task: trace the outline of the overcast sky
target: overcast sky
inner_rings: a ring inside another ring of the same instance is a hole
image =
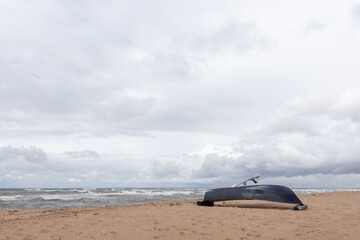
[[[129,1],[54,1],[5,1],[0,1],[0,187],[206,187],[229,186],[260,172],[266,184],[281,184],[293,187],[360,187],[360,1],[227,1]]]

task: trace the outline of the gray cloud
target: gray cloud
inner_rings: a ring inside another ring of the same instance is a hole
[[[112,156],[108,154],[103,155],[99,154],[92,150],[74,151],[69,151],[62,154],[45,153],[42,149],[36,147],[24,148],[9,147],[0,147],[0,184],[5,187],[33,187],[35,185],[41,187],[64,187],[77,185],[80,186],[97,187],[106,186],[128,186],[128,180],[137,173],[139,168],[137,164],[128,159]]]
[[[181,53],[167,54],[163,52],[147,56],[140,64],[140,66],[136,66],[144,70],[143,78],[147,79],[151,76],[152,81],[159,82],[163,84],[179,83],[190,82],[195,77],[203,72],[207,67],[205,61],[199,57],[195,57],[189,54]],[[166,79],[166,81],[163,80]]]
[[[6,147],[4,147],[0,148],[0,162],[11,161],[15,161],[18,159],[22,159],[28,162],[34,163],[43,162],[47,161],[47,156],[45,152],[41,149],[36,147],[22,148],[14,148],[10,146]]]
[[[325,29],[327,26],[327,24],[321,21],[314,19],[309,22],[309,23],[305,25],[304,29],[306,32],[310,32],[314,31],[321,30]]]
[[[358,23],[360,23],[360,5],[356,5],[353,9],[352,13],[354,18],[355,18]]]
[[[166,177],[177,176],[180,174],[181,168],[179,165],[173,162],[166,162],[154,161],[152,167],[152,174],[157,177]]]
[[[243,54],[254,49],[259,48],[264,48],[268,46],[271,41],[270,41],[269,37],[262,33],[260,31],[258,27],[255,23],[239,23],[233,22],[221,27],[216,31],[208,33],[201,33],[197,32],[188,34],[180,37],[176,40],[175,44],[184,47],[189,47],[191,50],[201,54],[209,54],[214,55],[214,53],[221,54],[230,54]]]
[[[96,152],[92,150],[84,150],[82,151],[66,151],[65,154],[69,155],[69,156],[77,159],[78,158],[82,159],[83,158],[87,159],[88,158],[92,159],[96,159],[100,158],[99,154]]]
[[[230,150],[224,147],[214,148],[208,148],[200,154],[194,153],[192,158],[198,157],[191,161],[198,161],[202,165],[195,165],[189,169],[188,165],[181,166],[190,171],[191,178],[194,182],[221,183],[230,183],[235,180],[249,177],[256,172],[260,172],[264,177],[269,179],[281,176],[289,178],[312,176],[319,174],[326,176],[360,174],[360,143],[359,139],[360,131],[360,121],[353,114],[357,111],[353,106],[358,105],[359,92],[355,89],[350,89],[334,99],[301,100],[297,99],[292,100],[275,114],[273,120],[265,125],[250,129],[241,134],[239,144]],[[353,109],[355,112],[347,111],[347,108]],[[329,186],[336,183],[329,182]],[[166,173],[162,172],[163,177]]]

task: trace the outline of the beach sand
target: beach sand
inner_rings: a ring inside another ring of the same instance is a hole
[[[117,239],[279,239],[320,239],[324,240],[335,239],[360,239],[360,192],[343,192],[339,193],[327,193],[298,195],[301,200],[310,206],[306,211],[293,211],[294,204],[286,204],[258,201],[239,201],[217,202],[214,207],[197,206],[195,201],[161,202],[154,202],[128,206],[55,209],[32,209],[0,210],[0,239]]]

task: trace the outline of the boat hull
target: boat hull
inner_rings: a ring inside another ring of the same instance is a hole
[[[287,187],[278,185],[250,185],[252,186],[247,186],[224,188],[219,188],[210,190],[205,193],[203,201],[198,203],[199,205],[212,206],[215,201],[238,200],[260,200],[277,202],[298,204],[300,206],[306,206],[301,201],[291,189]]]

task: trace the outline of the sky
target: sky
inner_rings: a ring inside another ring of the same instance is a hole
[[[360,188],[360,1],[296,1],[202,0],[194,1],[136,0],[74,1],[60,0],[10,1],[0,0],[0,187],[211,187],[230,186],[259,173],[264,184],[280,184],[292,187]]]

